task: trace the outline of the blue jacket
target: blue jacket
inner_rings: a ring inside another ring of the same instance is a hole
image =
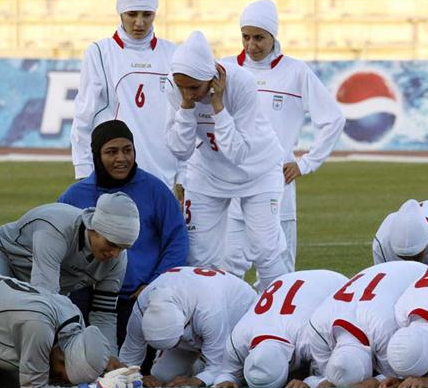
[[[124,296],[129,295],[136,291],[141,285],[149,283],[165,271],[173,267],[186,265],[188,253],[188,239],[186,226],[177,201],[173,194],[164,183],[154,176],[138,168],[134,178],[121,188],[107,189],[97,186],[94,172],[87,178],[71,185],[60,197],[58,201],[81,208],[94,207],[100,195],[120,191],[129,195],[134,201],[139,209],[140,219],[140,233],[138,239],[128,251],[128,263],[125,277],[120,294]]]

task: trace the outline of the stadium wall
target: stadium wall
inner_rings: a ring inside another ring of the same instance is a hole
[[[337,99],[347,119],[347,124],[335,150],[344,153],[360,152],[375,153],[402,152],[407,151],[424,153],[428,152],[428,61],[327,61],[325,62],[309,62],[309,64]],[[0,143],[0,153],[23,152],[36,155],[40,153],[65,155],[69,154],[70,144],[69,138],[73,112],[73,102],[78,90],[80,61],[76,60],[8,59],[0,59],[0,66]],[[317,134],[308,119],[302,131],[298,148],[303,150],[308,148]],[[272,97],[272,108],[279,110],[283,108],[283,91],[278,91]]]

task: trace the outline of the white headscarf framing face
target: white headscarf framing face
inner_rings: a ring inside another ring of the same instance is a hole
[[[134,11],[147,11],[156,12],[158,8],[158,0],[117,0],[116,9],[119,15],[125,12]]]
[[[276,7],[274,3],[270,0],[261,0],[252,3],[247,6],[243,11],[240,18],[240,27],[249,26],[257,27],[267,31],[275,38],[276,38],[278,31],[278,15]]]
[[[194,31],[185,42],[182,43],[176,50],[172,59],[171,69],[173,74],[183,74],[200,81],[211,81],[217,74],[214,58],[207,40],[201,31]]]

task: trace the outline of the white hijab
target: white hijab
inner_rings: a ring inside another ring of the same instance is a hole
[[[180,73],[201,81],[210,81],[218,74],[215,65],[215,61],[208,42],[202,32],[198,31],[194,31],[185,42],[182,43],[176,50],[172,59],[171,69],[173,74]]]
[[[129,49],[139,50],[151,48],[151,42],[154,37],[154,29],[152,25],[150,29],[147,36],[142,39],[135,39],[125,31],[122,24],[120,24],[117,31],[119,36],[124,43],[126,48]]]
[[[251,68],[262,69],[270,68],[271,62],[277,58],[281,53],[281,48],[280,43],[276,38],[278,31],[278,13],[275,4],[270,0],[259,0],[248,5],[243,11],[240,18],[240,27],[249,26],[260,28],[270,33],[274,38],[274,46],[272,52],[260,61],[253,61],[247,54],[245,60],[245,65]]]
[[[118,14],[120,15],[125,12],[134,11],[147,11],[156,12],[158,8],[158,0],[117,0],[116,9]],[[118,32],[119,36],[124,43],[126,48],[129,48],[137,50],[151,48],[150,44],[154,36],[154,30],[152,26],[149,32],[145,38],[141,39],[136,39],[127,33],[121,23],[118,27]]]
[[[395,254],[405,256],[413,256],[423,251],[428,246],[428,226],[427,221],[418,202],[413,199],[409,199],[400,208],[392,222],[390,228],[390,243]]]
[[[125,12],[132,11],[147,11],[156,12],[158,5],[158,0],[117,0],[116,9],[119,15]]]

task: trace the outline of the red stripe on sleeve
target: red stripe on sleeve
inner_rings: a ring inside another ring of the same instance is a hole
[[[250,348],[251,349],[255,348],[257,345],[263,341],[268,340],[276,340],[281,342],[290,343],[287,339],[280,337],[272,335],[259,335],[261,336],[257,336],[251,341]]]
[[[341,319],[338,319],[334,321],[332,326],[340,327],[346,330],[365,346],[370,346],[369,341],[365,333],[360,329],[351,323],[345,320]]]

